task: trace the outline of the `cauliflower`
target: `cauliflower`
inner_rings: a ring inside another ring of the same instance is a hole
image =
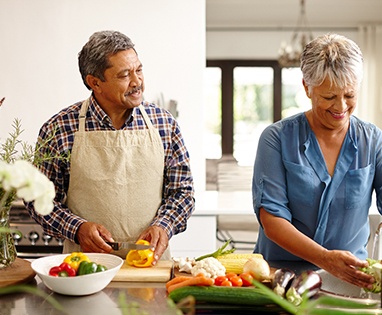
[[[196,262],[194,266],[192,267],[191,272],[192,275],[195,276],[202,273],[204,276],[215,279],[216,277],[220,276],[224,276],[226,272],[226,268],[215,258],[213,257],[210,257],[206,258]]]
[[[185,258],[181,257],[173,257],[172,259],[174,262],[174,267],[179,269],[180,272],[191,273],[191,270],[193,266],[195,263],[195,259],[192,259],[188,257]]]

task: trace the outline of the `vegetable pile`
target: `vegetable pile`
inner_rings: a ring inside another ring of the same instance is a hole
[[[321,277],[315,272],[304,273],[298,277],[291,271],[287,269],[280,269],[275,272],[275,277],[271,280],[270,266],[261,254],[235,254],[233,249],[225,250],[231,241],[228,241],[215,252],[201,256],[195,259],[174,259],[175,265],[181,271],[192,274],[189,276],[177,276],[169,281],[166,286],[170,298],[176,302],[191,295],[199,302],[210,302],[236,304],[257,305],[274,304],[274,302],[257,288],[254,284],[263,282],[275,292],[279,299],[285,300],[296,306],[301,304],[303,296],[310,297],[314,296],[319,290],[321,286]]]
[[[167,282],[166,286],[169,298],[179,305],[190,300],[199,303],[210,303],[259,306],[272,305],[280,307],[290,314],[298,315],[357,314],[382,314],[382,310],[374,309],[379,305],[378,301],[370,301],[366,304],[362,302],[338,297],[319,294],[322,283],[320,275],[314,271],[307,271],[297,275],[291,270],[284,268],[276,270],[273,277],[271,278],[269,265],[260,254],[234,254],[232,250],[224,251],[228,243],[211,254],[204,255],[195,259],[173,259],[177,268],[181,271],[192,274],[187,276],[179,275]],[[381,280],[382,262],[368,259],[369,267],[361,270],[372,275],[376,278],[374,292],[381,292]],[[225,273],[221,272],[225,267]]]
[[[108,269],[105,266],[91,261],[86,255],[81,252],[73,252],[65,258],[61,264],[57,266],[52,267],[49,271],[49,275],[57,277],[71,277],[84,275],[99,272],[105,271]]]
[[[172,258],[174,262],[174,267],[179,269],[180,272],[184,272],[194,274],[200,273],[197,271],[195,271],[195,265],[204,265],[206,261],[210,260],[211,262],[206,264],[209,265],[211,264],[216,265],[223,265],[226,273],[235,272],[233,273],[239,274],[244,272],[244,266],[246,262],[250,259],[255,259],[260,261],[258,262],[264,261],[262,254],[256,254],[252,253],[248,254],[234,254],[235,248],[229,249],[225,249],[230,243],[230,239],[228,241],[215,251],[215,252],[201,256],[197,258],[188,258],[178,257]],[[220,264],[216,263],[215,258],[220,262]],[[267,270],[265,269],[265,275],[267,275]],[[263,267],[267,267],[264,264]],[[269,273],[269,266],[268,271]]]

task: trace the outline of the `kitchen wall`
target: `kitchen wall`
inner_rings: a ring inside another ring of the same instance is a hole
[[[197,190],[205,190],[205,162],[202,151],[203,133],[202,125],[203,87],[203,71],[205,64],[205,0],[143,0],[139,1],[125,0],[67,0],[63,1],[45,0],[0,0],[0,98],[7,97],[0,111],[0,143],[4,140],[11,128],[12,121],[16,118],[21,119],[24,131],[22,139],[30,143],[34,143],[41,125],[50,117],[61,109],[87,97],[90,93],[83,84],[78,70],[77,54],[93,32],[105,29],[119,30],[132,38],[144,67],[146,87],[145,99],[155,101],[160,100],[164,107],[170,99],[178,101],[179,120],[185,140],[190,152]]]

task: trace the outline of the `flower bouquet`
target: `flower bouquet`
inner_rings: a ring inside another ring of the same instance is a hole
[[[17,198],[22,199],[27,202],[34,201],[34,206],[37,211],[42,214],[49,214],[53,208],[53,201],[55,194],[54,184],[34,166],[33,163],[37,164],[45,159],[38,155],[39,144],[34,148],[18,139],[22,131],[20,121],[16,119],[13,125],[14,131],[10,133],[8,138],[0,146],[0,269],[5,268],[13,263],[17,256],[17,254],[12,234],[9,228],[9,212],[12,204]]]

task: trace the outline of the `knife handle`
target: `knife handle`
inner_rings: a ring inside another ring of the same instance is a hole
[[[113,250],[119,250],[119,243],[115,242],[106,242],[107,244],[111,246]]]

